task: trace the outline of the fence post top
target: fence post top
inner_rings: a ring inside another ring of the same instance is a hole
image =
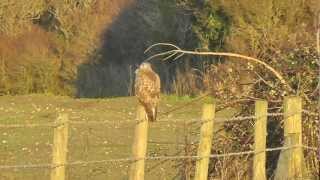
[[[63,126],[67,124],[69,120],[69,117],[68,113],[59,113],[58,118],[56,120],[57,125],[56,123],[57,126],[55,127],[58,127]]]

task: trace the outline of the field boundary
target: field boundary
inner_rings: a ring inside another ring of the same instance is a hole
[[[183,122],[198,123],[201,125],[200,131],[198,154],[193,156],[146,156],[148,124],[149,123],[146,119],[144,108],[138,107],[137,119],[127,121],[136,124],[134,141],[132,149],[132,157],[124,158],[89,161],[81,161],[67,162],[67,149],[68,129],[70,125],[113,124],[109,121],[70,121],[67,114],[59,114],[58,120],[52,123],[20,124],[0,124],[0,128],[27,128],[48,127],[54,129],[54,135],[53,158],[52,163],[44,164],[0,165],[0,170],[9,169],[46,168],[51,170],[51,180],[61,180],[65,179],[65,167],[70,166],[111,163],[124,162],[128,162],[131,164],[130,179],[144,180],[145,161],[150,160],[165,160],[192,159],[196,160],[196,180],[201,179],[207,179],[208,167],[210,158],[219,158],[233,156],[250,155],[254,155],[253,180],[262,180],[266,179],[266,157],[266,152],[281,151],[276,173],[289,178],[297,177],[301,178],[306,177],[303,151],[311,151],[318,152],[320,148],[307,146],[302,143],[302,114],[319,118],[319,113],[313,112],[302,108],[300,97],[289,97],[284,99],[284,113],[268,113],[267,102],[263,100],[257,100],[255,103],[255,115],[249,116],[240,116],[229,118],[215,118],[215,105],[213,102],[204,104],[203,112],[202,118],[187,120]],[[253,150],[220,154],[211,154],[212,147],[213,129],[215,123],[229,123],[247,120],[255,120],[255,142]],[[267,117],[275,117],[277,116],[283,116],[284,120],[285,145],[283,147],[269,148],[266,147],[266,135]],[[166,122],[170,122],[167,120],[160,119],[157,123]],[[255,143],[262,142],[260,145]],[[173,123],[178,121],[169,121]]]

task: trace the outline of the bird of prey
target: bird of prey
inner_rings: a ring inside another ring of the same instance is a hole
[[[155,72],[153,70],[150,63],[143,62],[135,72],[136,73],[135,84],[135,95],[137,98],[139,102],[145,109],[148,121],[154,121],[156,120],[157,112],[157,107],[159,102],[160,96],[160,80],[159,75]]]

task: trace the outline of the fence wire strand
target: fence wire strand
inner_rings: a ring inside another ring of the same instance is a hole
[[[54,128],[60,125],[56,123],[33,123],[31,124],[0,124],[0,128],[29,128],[44,127],[50,127]]]
[[[69,124],[78,125],[83,125],[81,124],[90,125],[98,125],[102,124],[115,125],[119,123],[127,123],[125,124],[132,123],[139,123],[140,121],[136,119],[134,120],[114,121],[115,120],[94,121],[76,121],[72,120],[68,121]],[[27,128],[46,127],[52,127],[54,128],[60,126],[59,124],[55,123],[34,123],[30,124],[0,124],[0,128]],[[238,117],[224,118],[214,118],[214,121],[220,123],[224,122],[228,122],[243,121],[258,118],[255,116],[236,116]],[[199,119],[191,119],[185,120],[183,119],[179,120],[163,119],[156,121],[160,123],[167,122],[173,122],[171,123],[178,122],[183,122],[196,123],[200,122],[202,123],[211,121],[213,120],[210,120],[204,121],[198,118]],[[286,116],[287,117],[296,115],[301,113],[297,112],[299,113],[295,113],[287,115],[283,113],[267,113],[267,116],[270,117]],[[302,110],[302,112],[308,115],[318,117],[320,113],[313,112],[306,110]]]
[[[240,152],[236,152],[221,154],[212,154],[208,156],[196,156],[198,155],[191,156],[187,156],[183,155],[179,156],[150,156],[143,158],[136,159],[132,158],[109,159],[105,160],[87,161],[78,161],[62,164],[36,164],[14,165],[0,165],[0,169],[2,170],[9,169],[26,169],[41,168],[45,168],[50,169],[63,166],[79,166],[77,165],[87,166],[93,164],[101,164],[117,162],[133,162],[141,160],[168,160],[189,159],[194,159],[198,160],[204,158],[220,158],[224,157],[237,156],[246,155],[264,152],[270,152],[274,151],[287,150],[293,148],[298,148],[300,147],[309,150],[317,151],[317,147],[311,147],[303,145],[298,146],[279,147],[275,148],[268,148],[264,151],[258,152],[252,151],[254,150]]]
[[[303,109],[302,112],[305,114],[312,116],[320,117],[320,114],[318,112],[314,112],[307,110]]]

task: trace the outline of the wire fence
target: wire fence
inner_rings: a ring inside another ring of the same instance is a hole
[[[249,155],[259,153],[261,153],[253,150],[248,150],[250,151],[234,152],[219,154],[210,154],[209,156],[189,155],[162,156],[147,156],[143,158],[122,158],[101,160],[89,161],[76,161],[67,163],[59,164],[54,164],[50,163],[46,164],[32,164],[10,165],[0,165],[0,170],[17,169],[32,169],[39,168],[52,169],[63,166],[86,166],[94,164],[100,164],[113,163],[126,162],[130,163],[141,160],[173,160],[188,159],[192,159],[196,160],[204,158],[218,158],[236,156]],[[181,109],[181,107],[175,107],[170,110],[162,114],[162,118],[158,122],[160,123],[165,122],[174,123],[178,122],[199,123],[206,123],[212,121],[219,123],[238,122],[262,118],[254,115],[248,116],[239,116],[227,118],[216,118],[205,120],[199,118],[191,119],[185,119],[177,120],[167,119],[163,118],[164,116],[174,112]],[[66,124],[64,123],[51,122],[53,123],[43,123],[9,124],[0,124],[0,128],[37,128],[41,127],[52,128],[56,128]],[[286,114],[281,112],[271,113],[267,113],[267,117],[288,117],[303,113],[305,115],[315,117],[315,119],[319,119],[319,113],[304,109],[300,112]],[[271,148],[267,148],[262,152],[266,152],[283,151],[294,148],[302,148],[309,151],[318,152],[320,148],[304,145],[300,145],[298,146],[290,146]],[[69,120],[67,123],[70,125],[100,125],[104,124],[114,126],[115,122],[110,120],[96,121],[81,121]],[[136,119],[134,120],[130,120],[120,121],[123,123],[131,123],[136,124],[141,122],[141,120]]]
[[[128,163],[140,160],[169,160],[190,159],[196,159],[194,160],[205,158],[220,158],[233,156],[237,156],[246,155],[264,152],[270,152],[277,151],[286,150],[294,148],[303,148],[309,150],[315,151],[319,150],[315,147],[311,147],[303,145],[301,146],[290,146],[286,147],[268,148],[264,151],[258,152],[256,152],[252,150],[250,151],[236,152],[221,154],[212,154],[208,156],[199,156],[195,155],[185,156],[148,156],[144,158],[125,158],[109,159],[105,160],[85,161],[78,161],[62,164],[34,164],[12,165],[0,165],[0,169],[2,170],[9,169],[26,169],[43,168],[47,168],[49,169],[64,166],[87,166],[93,164],[101,164],[119,162],[128,162]]]
[[[60,126],[62,124],[60,124],[53,122],[51,123],[42,123],[14,124],[0,124],[0,128],[33,128],[42,127],[55,128]],[[99,125],[103,124],[110,125],[116,125],[114,124],[118,123],[112,120],[92,121],[80,121],[70,120],[69,119],[68,124],[75,125]],[[261,117],[253,116],[236,116],[238,117],[224,118],[215,118],[212,120],[206,120],[209,121],[214,121],[218,123],[227,122],[243,121],[248,120],[255,119]],[[202,119],[198,118],[192,119],[183,119],[179,120],[175,119],[166,119],[162,118],[156,122],[162,123],[160,122],[169,122],[173,123],[180,122],[187,122],[192,123],[199,122],[203,123]],[[309,116],[312,116],[317,118],[320,117],[319,113],[303,109],[302,112],[303,113]],[[284,116],[284,113],[268,113],[267,116],[269,117],[273,117]],[[136,119],[134,120],[124,120],[120,122],[122,123],[138,123],[141,121]],[[301,113],[293,113],[291,114],[285,116],[293,116]]]

